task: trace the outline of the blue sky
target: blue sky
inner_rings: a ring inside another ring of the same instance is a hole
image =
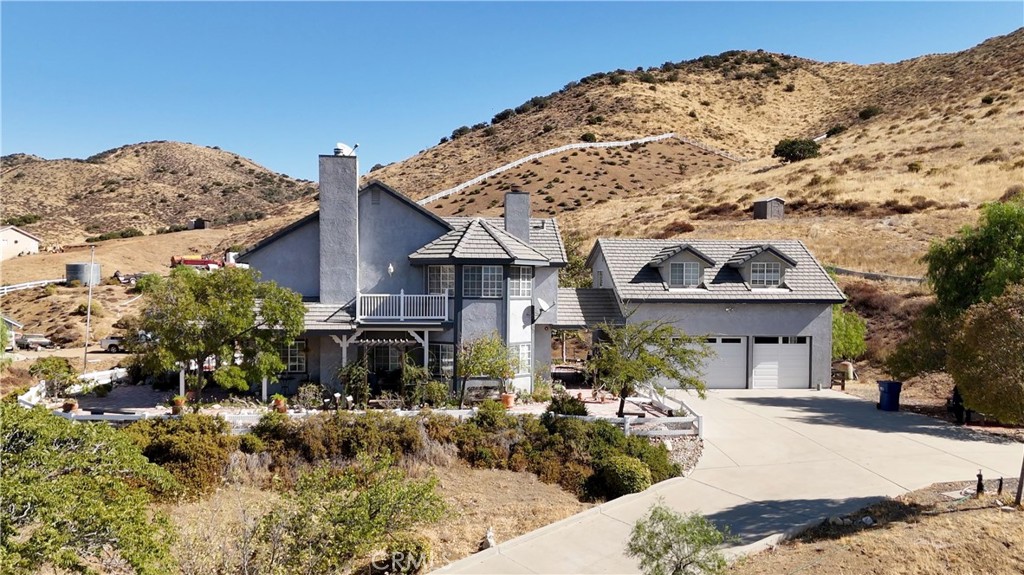
[[[925,54],[961,50],[1024,26],[1024,3],[955,3],[563,3],[28,3],[0,2],[0,108],[2,153],[28,152],[49,158],[85,157],[112,147],[148,140],[174,140],[220,146],[295,177],[316,179],[316,154],[329,153],[335,142],[360,143],[361,168],[400,160],[429,147],[460,125],[488,121],[495,113],[594,72],[653,66],[733,49],[765,49],[819,60],[861,63],[892,62]]]

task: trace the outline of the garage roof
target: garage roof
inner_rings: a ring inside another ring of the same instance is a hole
[[[601,323],[624,324],[624,319],[619,310],[614,291],[610,289],[584,288],[558,288],[556,327],[567,328],[575,328],[592,327]]]

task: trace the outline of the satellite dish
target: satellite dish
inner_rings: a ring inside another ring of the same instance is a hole
[[[353,156],[356,148],[360,147],[358,143],[351,147],[341,142],[337,142],[334,151],[334,156]]]
[[[540,298],[537,298],[537,305],[542,313],[547,311],[553,306]]]

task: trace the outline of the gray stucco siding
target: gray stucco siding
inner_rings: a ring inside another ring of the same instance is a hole
[[[536,314],[539,316],[536,323],[541,324],[551,324],[555,322],[557,317],[558,273],[558,268],[550,267],[537,267],[534,272],[533,293],[534,304],[536,307]],[[541,313],[538,301],[540,298],[551,307],[545,312]]]
[[[320,290],[319,242],[320,227],[317,220],[313,220],[244,257],[243,261],[259,271],[263,281],[273,281],[279,285],[292,290],[307,298],[315,298],[319,296]]]
[[[409,294],[426,294],[425,268],[411,265],[408,258],[410,254],[449,231],[438,222],[424,216],[409,205],[385,191],[369,187],[359,194],[359,255],[360,289],[361,293],[396,294],[403,290]],[[373,203],[375,197],[380,201],[377,205]],[[393,273],[388,272],[389,265],[393,267]]]
[[[690,335],[777,336],[810,336],[811,356],[810,385],[828,386],[830,380],[832,319],[831,306],[823,304],[772,303],[768,304],[741,304],[633,303],[627,302],[626,308],[636,310],[628,319],[630,323],[651,320],[661,320],[668,321]]]
[[[463,300],[462,319],[460,334],[461,341],[466,342],[486,336],[496,331],[500,337],[504,340],[506,336],[506,305],[504,299],[471,299],[467,298]]]

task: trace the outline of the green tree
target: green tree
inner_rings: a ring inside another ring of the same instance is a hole
[[[558,270],[559,287],[586,288],[592,287],[592,274],[585,264],[588,254],[583,251],[584,235],[577,231],[568,231],[563,237],[568,261],[566,266]]]
[[[1008,286],[1003,295],[986,302],[975,304],[964,314],[961,328],[954,336],[948,349],[947,367],[963,398],[965,407],[988,414],[1005,423],[1024,424],[1024,284]],[[1016,504],[1021,505],[1024,483],[1024,462],[1022,462],[1021,475],[1016,494]]]
[[[467,383],[471,377],[484,377],[498,380],[504,383],[513,376],[518,366],[518,358],[513,357],[508,348],[497,333],[493,332],[486,336],[462,343],[458,350],[456,361],[456,374],[460,382],[460,407],[464,406]]]
[[[11,333],[5,321],[0,321],[0,343],[3,347],[0,351],[0,370],[3,370],[9,367],[12,362],[11,358],[6,355],[7,344],[11,342]]]
[[[634,525],[626,549],[628,555],[639,559],[641,572],[648,575],[718,574],[726,571],[727,564],[723,554],[716,549],[728,539],[728,535],[717,529],[709,520],[698,514],[681,515],[667,507],[660,501],[651,507],[649,513]]]
[[[832,360],[845,359],[854,360],[863,355],[867,349],[865,340],[866,332],[866,322],[855,312],[844,311],[842,304],[835,304],[832,310]]]
[[[819,156],[820,145],[812,139],[783,139],[775,146],[772,157],[778,157],[783,163],[795,162]]]
[[[703,360],[711,354],[701,339],[689,336],[671,324],[664,321],[649,320],[622,325],[600,324],[597,329],[601,334],[595,334],[594,357],[589,364],[588,369],[598,382],[620,397],[619,417],[623,416],[626,398],[634,392],[638,384],[650,382],[661,376],[678,382],[681,388],[696,389],[700,397],[704,397],[705,386],[700,377]]]
[[[259,381],[263,376],[274,377],[284,368],[278,350],[293,340],[303,329],[304,306],[299,295],[272,282],[260,282],[258,272],[240,268],[228,268],[208,273],[201,273],[187,267],[177,267],[168,278],[151,287],[148,304],[142,315],[141,329],[154,337],[141,345],[137,349],[148,358],[145,364],[171,370],[177,365],[194,362],[198,367],[197,396],[209,381],[202,367],[207,358],[218,357],[212,378],[223,388],[247,390],[250,382]],[[240,364],[232,360],[240,352]]]
[[[289,573],[329,573],[346,571],[355,559],[381,547],[386,542],[407,534],[416,526],[437,521],[446,509],[443,500],[436,492],[437,479],[411,480],[389,455],[373,456],[360,454],[356,463],[339,470],[326,466],[317,467],[301,477],[293,493],[286,494],[287,508],[273,512],[264,519],[262,528],[266,539],[271,539],[273,533],[284,533],[281,562]]]
[[[176,485],[169,474],[156,465],[149,463],[128,437],[105,423],[76,423],[54,416],[42,408],[26,410],[16,404],[4,403],[0,405],[0,489],[4,503],[0,507],[0,572],[11,574],[34,573],[48,565],[59,571],[94,573],[97,565],[107,568],[128,566],[138,574],[169,572],[173,566],[169,554],[170,528],[164,517],[148,508],[153,494],[172,493]]]
[[[64,395],[69,387],[78,380],[78,375],[67,358],[55,356],[51,356],[37,359],[29,369],[30,375],[35,378],[46,381],[46,392],[49,397],[59,397]]]

